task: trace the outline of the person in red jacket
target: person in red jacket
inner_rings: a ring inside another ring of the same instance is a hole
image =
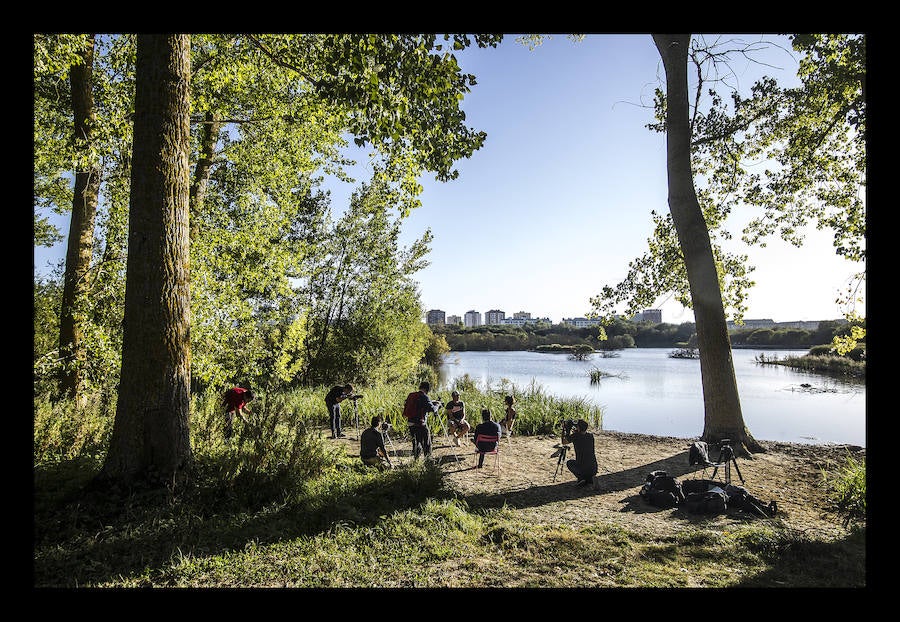
[[[245,406],[256,397],[252,390],[239,387],[233,387],[224,393],[222,403],[225,409],[225,416],[226,420],[225,429],[225,437],[230,439],[233,434],[233,422],[236,413],[243,420],[245,424],[249,422],[243,412],[252,415],[252,412]]]

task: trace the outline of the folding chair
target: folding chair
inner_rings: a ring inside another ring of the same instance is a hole
[[[500,438],[496,435],[490,435],[478,434],[475,439],[475,449],[474,454],[477,461],[479,454],[496,456],[496,468],[497,474],[499,477],[500,467],[500,456],[499,452],[500,444]],[[483,451],[479,449],[478,444],[479,442],[490,443],[494,443],[494,449],[489,451]]]

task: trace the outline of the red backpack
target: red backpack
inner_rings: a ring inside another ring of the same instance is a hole
[[[403,412],[404,417],[408,420],[409,423],[417,423],[420,418],[418,403],[421,396],[421,392],[417,391],[409,393],[405,401]]]

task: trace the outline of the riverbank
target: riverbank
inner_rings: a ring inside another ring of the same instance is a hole
[[[745,488],[758,498],[778,504],[775,518],[757,518],[732,510],[719,515],[693,515],[680,508],[660,509],[647,505],[638,493],[649,471],[665,470],[680,480],[711,477],[712,471],[687,464],[688,439],[593,431],[599,468],[598,489],[577,487],[569,470],[556,471],[555,436],[515,436],[501,442],[499,476],[488,456],[485,468],[476,469],[472,450],[435,438],[432,463],[411,461],[409,439],[394,438],[395,460],[405,466],[381,473],[360,465],[356,435],[330,441],[324,428],[318,432],[330,450],[346,455],[335,471],[324,472],[292,494],[267,499],[264,486],[250,482],[227,489],[136,491],[126,497],[60,494],[67,484],[45,473],[37,480],[33,571],[35,588],[336,588],[454,589],[491,588],[725,588],[738,587],[839,588],[866,586],[866,525],[845,523],[825,499],[821,475],[839,467],[849,454],[865,461],[865,449],[763,442],[768,452],[738,461]]]

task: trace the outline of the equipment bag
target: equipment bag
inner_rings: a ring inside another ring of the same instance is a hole
[[[639,492],[646,502],[656,507],[665,508],[672,508],[685,499],[680,483],[673,477],[669,475],[664,471],[653,471],[648,475],[644,484]]]
[[[689,465],[699,465],[706,466],[711,464],[709,460],[708,449],[707,443],[702,441],[696,441],[691,444],[689,448]]]
[[[728,484],[724,491],[727,497],[729,507],[736,508],[762,518],[770,518],[777,513],[777,505],[774,500],[768,504],[755,497],[747,491],[744,487]]]
[[[691,493],[702,492],[706,492],[712,488],[721,486],[721,482],[715,480],[703,479],[686,479],[681,482],[682,490],[686,496]]]
[[[410,424],[416,424],[420,423],[421,417],[418,407],[419,398],[421,397],[421,393],[417,391],[409,393],[405,401],[403,410],[403,414]]]
[[[690,493],[686,496],[684,506],[689,513],[696,514],[720,514],[725,512],[727,508],[727,499],[724,491],[719,487],[703,492],[694,492]]]

